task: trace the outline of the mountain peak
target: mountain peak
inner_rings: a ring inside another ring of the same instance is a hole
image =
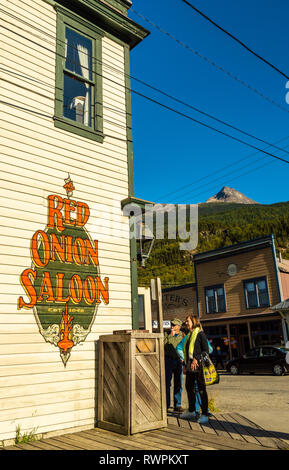
[[[212,197],[211,197],[205,202],[208,203],[213,203],[222,202],[229,203],[250,204],[258,204],[258,203],[251,199],[245,196],[245,195],[238,191],[233,188],[227,187],[229,186],[224,186],[219,192]]]

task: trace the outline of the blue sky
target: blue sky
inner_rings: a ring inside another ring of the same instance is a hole
[[[151,35],[131,52],[131,74],[177,98],[268,142],[289,149],[289,106],[286,102],[286,79],[260,61],[197,14],[180,0],[133,0],[133,9],[170,33],[204,56],[280,105],[282,109],[263,98],[157,30],[131,11],[128,16],[151,31]],[[289,165],[274,159],[192,122],[132,93],[135,189],[135,195],[146,200],[167,203],[191,203],[203,202],[226,185],[235,188],[256,201],[265,204],[289,200],[286,180],[289,175]],[[289,4],[282,0],[190,0],[194,5],[261,55],[289,75]],[[266,145],[223,126],[147,88],[132,80],[132,88],[156,100],[263,149]],[[289,160],[289,155],[271,147],[268,151]]]

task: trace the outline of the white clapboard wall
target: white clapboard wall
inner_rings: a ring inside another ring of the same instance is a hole
[[[124,75],[107,69],[103,71],[104,143],[101,144],[54,127],[55,63],[56,13],[52,6],[41,0],[2,0],[0,19],[0,51],[1,61],[0,78],[1,114],[0,137],[0,382],[0,440],[13,439],[18,425],[22,432],[48,433],[76,428],[92,427],[95,422],[97,364],[95,352],[95,343],[100,335],[131,327],[130,251],[128,219],[122,215],[120,201],[128,196],[127,142]],[[58,348],[46,342],[40,333],[32,310],[17,310],[17,298],[26,295],[20,283],[20,274],[31,266],[30,241],[36,230],[44,230],[47,222],[47,196],[53,194],[66,195],[62,185],[69,172],[75,187],[73,199],[87,203],[90,209],[90,217],[86,227],[92,239],[99,240],[100,278],[109,277],[110,304],[100,303],[91,332],[84,342],[74,347],[66,367],[62,363]],[[124,48],[118,43],[104,36],[102,41],[103,61],[124,71]],[[29,108],[41,114],[30,113]],[[106,77],[113,78],[114,83]]]

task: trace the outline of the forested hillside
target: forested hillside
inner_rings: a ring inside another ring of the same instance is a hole
[[[274,234],[277,253],[281,251],[283,258],[289,259],[289,202],[267,205],[254,204],[250,205],[222,203],[199,204],[199,240],[197,248],[193,252],[179,250],[179,244],[177,240],[156,240],[151,255],[144,268],[138,268],[139,286],[145,286],[150,284],[150,279],[154,277],[160,277],[164,288],[194,282],[193,253],[202,252],[219,248],[266,235]]]

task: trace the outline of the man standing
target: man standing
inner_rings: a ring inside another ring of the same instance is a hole
[[[166,388],[167,410],[170,406],[170,389],[172,377],[174,378],[174,411],[179,412],[184,412],[183,408],[181,407],[182,395],[182,362],[179,356],[176,351],[177,346],[183,338],[183,336],[180,331],[182,325],[182,321],[176,317],[171,323],[171,330],[169,334],[165,334],[164,340],[165,360]]]

